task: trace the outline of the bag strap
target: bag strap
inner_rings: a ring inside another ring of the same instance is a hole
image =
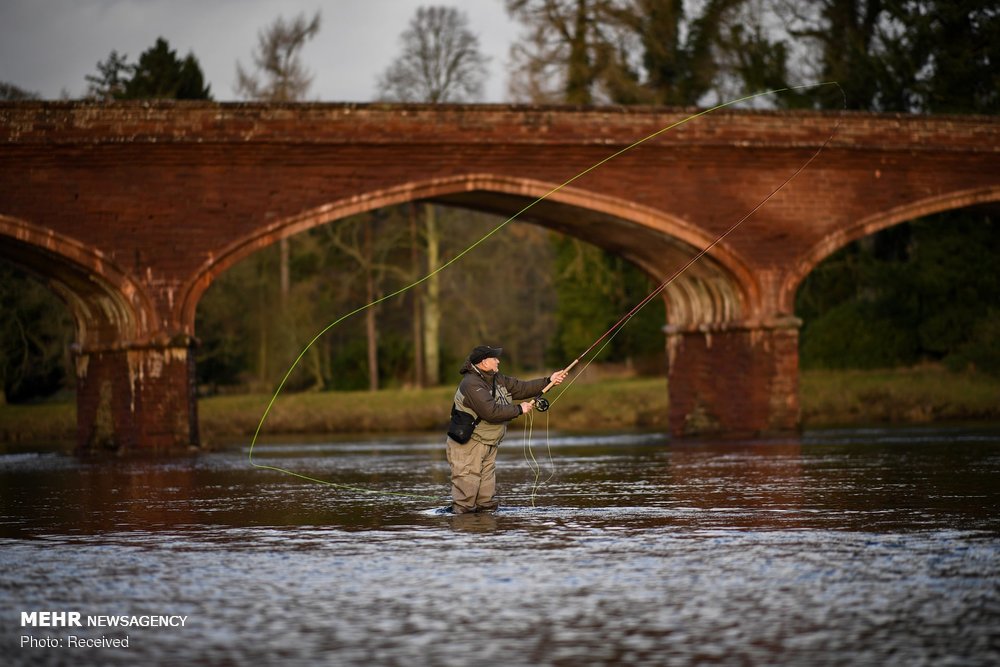
[[[457,404],[453,402],[452,415],[454,416],[455,414],[460,412],[466,414],[471,414],[457,408]],[[473,426],[477,425],[481,422],[481,418],[477,415],[473,422]]]

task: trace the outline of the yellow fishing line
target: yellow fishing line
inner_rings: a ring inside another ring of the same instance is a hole
[[[526,416],[523,434],[523,450],[525,460],[534,475],[535,484],[540,476],[540,467],[532,452],[531,443],[533,431],[533,425],[534,417],[533,412],[527,412]]]
[[[281,467],[256,463],[253,459],[253,451],[264,424],[274,404],[292,373],[313,345],[327,332],[345,320],[379,304],[402,294],[420,285],[450,266],[483,243],[507,225],[535,206],[560,190],[621,155],[659,136],[693,120],[724,108],[750,100],[780,93],[832,85],[840,87],[837,82],[823,82],[775,89],[749,95],[722,103],[683,118],[642,138],[606,157],[540,196],[499,224],[454,257],[415,281],[384,296],[344,314],[326,326],[309,341],[294,360],[279,383],[268,403],[258,423],[249,448],[248,461],[252,467],[280,472],[305,480],[337,488],[381,495],[439,500],[437,496],[392,492],[336,483],[301,474]]]
[[[551,449],[550,436],[550,410],[545,412],[545,438],[547,457],[549,461],[550,471],[549,475],[544,481],[540,481],[540,466],[535,459],[530,440],[527,444],[527,451],[535,465],[535,475],[530,496],[531,506],[536,508],[536,500],[538,489],[543,485],[548,483],[555,476],[555,464]]]
[[[738,228],[803,171],[820,155],[835,135],[842,121],[838,120],[828,138],[816,150],[813,154],[780,184],[750,210],[706,247],[701,250],[654,290],[648,294],[636,308],[604,334],[607,338],[600,347],[574,376],[566,386],[561,388],[550,402],[550,409],[559,399],[601,354],[611,342],[642,309],[651,302],[653,297],[663,291],[675,280],[719,243]],[[816,84],[820,85],[836,85],[843,95],[844,91],[836,81],[829,84]],[[843,101],[846,109],[846,94]]]

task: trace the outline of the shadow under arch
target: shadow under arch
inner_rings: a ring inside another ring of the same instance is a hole
[[[779,307],[786,312],[794,312],[795,295],[800,284],[819,263],[838,250],[853,241],[893,226],[919,217],[976,205],[1000,202],[1000,185],[981,188],[962,190],[917,200],[864,218],[849,226],[839,229],[823,238],[801,257],[784,280],[779,293]]]
[[[70,237],[16,218],[0,214],[0,256],[36,277],[66,303],[76,323],[76,343],[82,348],[117,348],[131,343],[146,342],[159,327],[152,302],[137,282],[99,250]]]
[[[181,289],[174,315],[186,332],[193,334],[197,303],[215,278],[239,261],[279,240],[345,217],[388,206],[415,201],[428,201],[493,213],[512,221],[531,222],[578,238],[620,255],[640,267],[660,285],[716,239],[696,226],[661,211],[586,190],[517,177],[477,173],[410,183],[351,196],[269,224],[233,242],[203,264]],[[668,286],[664,293],[669,325],[681,329],[729,322],[755,316],[760,300],[760,289],[746,262],[721,242]]]

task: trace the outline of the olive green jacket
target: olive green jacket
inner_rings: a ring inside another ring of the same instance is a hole
[[[506,432],[507,423],[522,414],[520,406],[513,402],[533,398],[541,394],[542,389],[549,383],[549,377],[526,381],[497,373],[484,373],[467,362],[459,372],[464,376],[456,392],[454,401],[457,408],[481,420],[474,428],[472,439],[490,446],[499,444]]]

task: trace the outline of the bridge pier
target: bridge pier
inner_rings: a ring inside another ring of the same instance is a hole
[[[790,111],[714,113],[624,156],[625,148],[688,114],[684,111],[630,107],[536,109],[493,105],[217,104],[50,102],[0,103],[0,255],[48,282],[70,307],[78,327],[79,446],[174,447],[198,442],[189,344],[151,343],[179,332],[194,333],[198,301],[215,278],[246,257],[284,238],[364,212],[414,201],[433,201],[510,216],[585,240],[631,262],[665,285],[666,312],[678,329],[669,332],[671,429],[677,435],[717,432],[755,433],[799,427],[797,322],[766,322],[776,313],[793,313],[796,289],[811,270],[838,247],[893,225],[941,211],[1000,203],[1000,119]],[[808,167],[738,234],[719,236],[805,163]],[[566,175],[606,162],[613,153],[617,158],[579,180]],[[673,276],[703,249],[704,259]]]
[[[798,347],[800,320],[787,316],[763,325],[732,324],[692,331],[666,327],[669,370],[669,424],[672,435],[680,437],[723,433],[729,436],[751,436],[764,433],[795,431],[800,425]]]
[[[82,451],[141,449],[146,451],[185,448],[199,444],[193,346],[190,337],[178,336],[168,342],[111,348],[76,350],[75,357],[77,384],[77,446]]]

